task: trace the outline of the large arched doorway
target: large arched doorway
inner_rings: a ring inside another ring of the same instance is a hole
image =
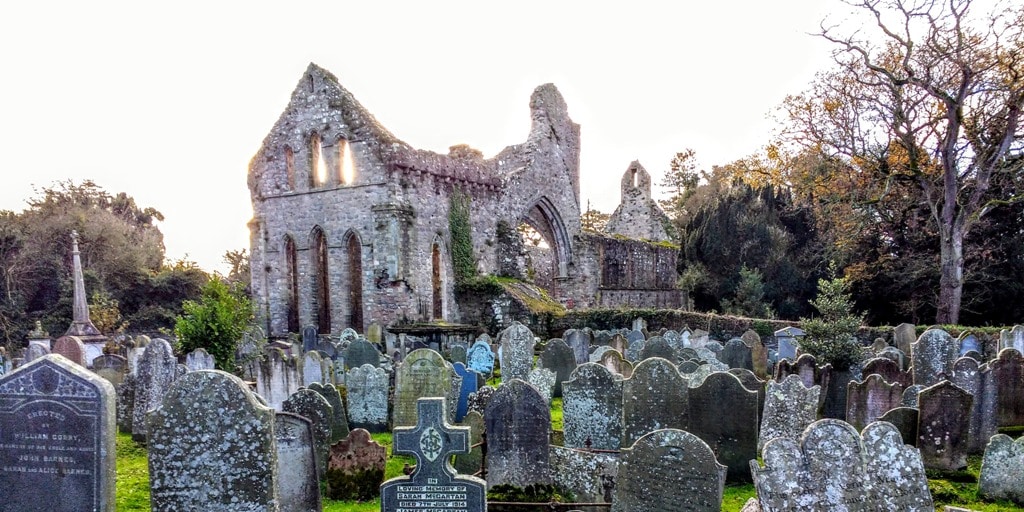
[[[315,227],[312,233],[310,246],[312,258],[313,284],[314,311],[316,312],[316,323],[319,333],[328,335],[331,331],[331,312],[328,264],[329,259],[327,238],[320,227]]]
[[[346,235],[346,245],[347,273],[345,281],[348,289],[347,296],[348,326],[360,333],[364,332],[362,272],[362,252],[361,243],[356,233],[351,232]]]
[[[285,241],[286,273],[287,293],[286,308],[287,306],[286,319],[288,332],[298,333],[300,329],[298,304],[299,302],[299,287],[297,261],[297,251],[294,239],[289,235],[285,235]]]
[[[556,280],[568,277],[568,272],[571,261],[571,248],[568,235],[561,217],[552,202],[547,197],[542,197],[520,216],[516,228],[522,238],[529,260],[527,272],[532,273],[530,277],[539,285],[549,289],[553,288]]]

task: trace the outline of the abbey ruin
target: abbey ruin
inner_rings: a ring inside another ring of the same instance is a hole
[[[570,119],[565,101],[552,84],[540,85],[530,97],[531,132],[524,143],[509,146],[490,159],[466,145],[453,146],[447,155],[412,148],[380,125],[329,72],[311,63],[294,90],[289,103],[251,161],[248,180],[255,215],[250,224],[253,298],[265,330],[273,337],[299,331],[304,325],[316,325],[321,334],[338,333],[349,326],[360,333],[372,323],[384,326],[431,321],[461,322],[467,309],[482,306],[458,303],[453,254],[469,253],[476,275],[513,277],[545,290],[552,299],[569,308],[609,306],[679,307],[681,294],[675,289],[677,249],[666,243],[665,217],[651,198],[650,176],[636,161],[626,169],[621,184],[623,203],[609,221],[610,236],[587,232],[580,225],[580,127]],[[469,247],[454,247],[465,238],[453,237],[453,204],[468,207]],[[538,243],[523,243],[523,229],[539,237]]]

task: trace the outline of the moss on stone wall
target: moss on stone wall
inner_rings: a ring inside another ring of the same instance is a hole
[[[451,254],[456,283],[468,281],[476,276],[476,264],[473,253],[472,230],[470,220],[470,197],[457,188],[452,191],[450,198],[449,225]]]

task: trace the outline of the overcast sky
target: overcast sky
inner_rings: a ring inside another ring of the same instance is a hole
[[[675,152],[690,147],[703,167],[730,162],[756,151],[769,140],[772,124],[767,117],[786,95],[798,92],[828,63],[829,47],[811,35],[836,0],[696,2],[663,1],[603,2],[516,1],[512,2],[386,1],[334,2],[111,2],[107,1],[5,2],[0,7],[0,209],[23,210],[34,189],[59,181],[92,179],[112,194],[123,191],[167,216],[161,224],[169,259],[188,257],[207,269],[222,269],[223,252],[248,246],[246,223],[253,215],[246,180],[247,164],[276,120],[309,61],[330,70],[386,128],[413,146],[443,153],[453,144],[467,143],[490,156],[525,139],[529,129],[528,96],[538,84],[553,82],[566,98],[572,119],[581,125],[583,208],[589,198],[592,207],[610,213],[619,202],[618,178],[635,158],[659,181]]]

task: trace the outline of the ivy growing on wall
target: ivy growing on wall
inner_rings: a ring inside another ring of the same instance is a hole
[[[450,197],[449,220],[449,228],[451,239],[450,243],[452,260],[456,283],[464,283],[474,278],[476,274],[476,263],[474,259],[470,219],[470,197],[459,189],[455,189]]]

